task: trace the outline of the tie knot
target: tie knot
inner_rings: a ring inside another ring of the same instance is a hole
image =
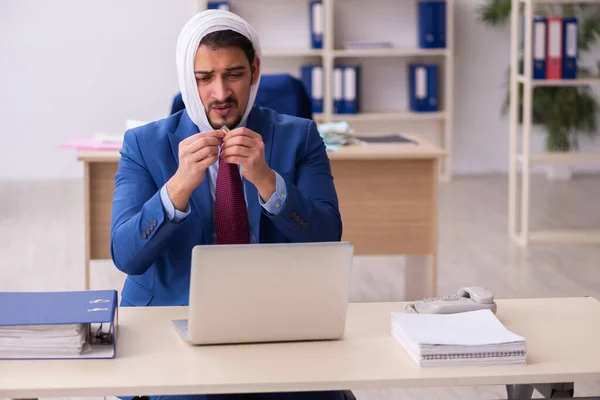
[[[219,171],[223,170],[224,171],[237,170],[237,165],[235,164],[226,162],[223,158],[219,158]]]

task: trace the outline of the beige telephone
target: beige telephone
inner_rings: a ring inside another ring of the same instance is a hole
[[[448,314],[472,311],[483,309],[490,309],[495,315],[497,307],[494,301],[494,297],[491,291],[482,287],[472,286],[461,288],[456,295],[446,296],[434,298],[427,298],[410,303],[406,308],[406,312],[416,313],[439,314]]]

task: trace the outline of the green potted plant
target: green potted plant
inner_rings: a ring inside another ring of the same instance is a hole
[[[545,147],[548,152],[565,152],[579,149],[578,137],[583,134],[593,138],[597,135],[597,114],[600,107],[590,87],[586,86],[573,86],[547,87],[537,87],[533,90],[532,117],[533,124],[540,126],[546,131]],[[570,3],[558,5],[538,4],[534,5],[534,14],[548,16],[555,15],[574,16],[578,18],[579,31],[578,38],[578,77],[591,76],[589,69],[582,67],[580,61],[583,52],[589,51],[590,47],[600,38],[600,6],[595,4],[574,4]],[[492,27],[503,26],[509,22],[511,10],[511,0],[487,0],[478,10],[479,20]],[[510,92],[510,66],[505,75],[506,94],[501,113],[505,116],[509,110]],[[522,104],[523,86],[519,84],[519,121],[522,122]],[[522,58],[518,64],[522,65]]]

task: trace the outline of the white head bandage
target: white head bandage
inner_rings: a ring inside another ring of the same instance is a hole
[[[214,129],[210,124],[198,92],[198,88],[194,72],[194,63],[197,50],[202,39],[208,34],[223,30],[232,30],[243,35],[252,42],[257,57],[262,58],[262,52],[257,34],[247,22],[237,15],[228,11],[211,9],[200,12],[187,22],[179,35],[176,52],[176,60],[179,86],[184,104],[191,119],[201,131],[209,131]],[[260,81],[260,74],[257,80],[252,86],[246,109],[240,124],[245,122],[253,106]]]

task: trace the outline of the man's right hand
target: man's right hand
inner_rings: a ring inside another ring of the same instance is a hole
[[[218,161],[218,147],[221,143],[221,139],[226,135],[221,130],[198,133],[187,138],[180,142],[179,147],[179,165],[177,171],[167,183],[167,192],[175,208],[180,211],[185,210],[192,192],[203,181],[207,169],[213,164]]]

